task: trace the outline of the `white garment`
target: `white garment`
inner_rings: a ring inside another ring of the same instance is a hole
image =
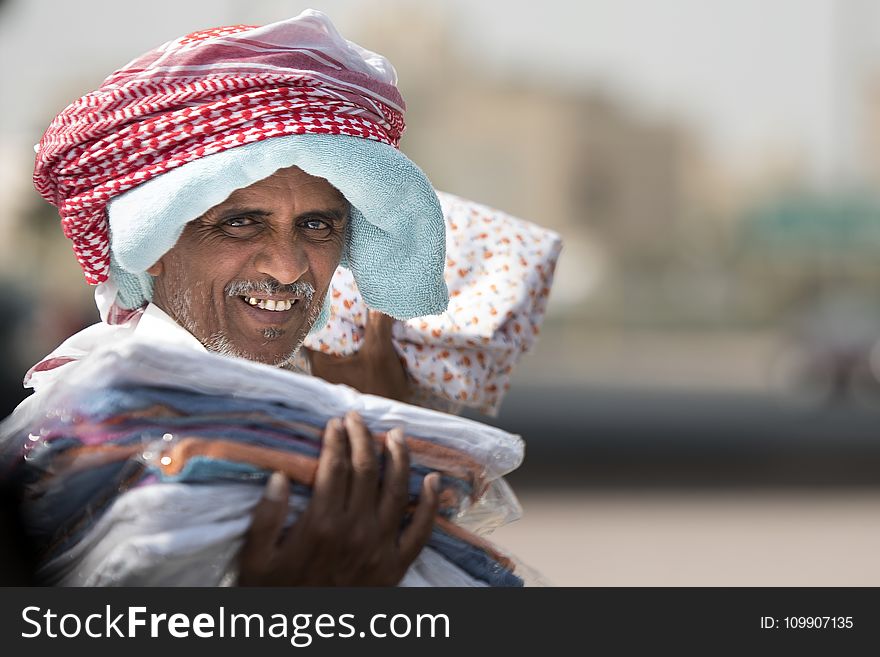
[[[24,386],[36,390],[56,380],[64,366],[60,365],[51,369],[39,370],[35,369],[41,364],[63,359],[80,360],[98,348],[125,339],[132,338],[152,343],[171,344],[203,352],[207,351],[201,342],[157,306],[150,302],[142,313],[135,314],[128,322],[115,325],[99,322],[80,331],[63,342],[54,350],[42,359],[40,363],[29,371],[25,377]]]

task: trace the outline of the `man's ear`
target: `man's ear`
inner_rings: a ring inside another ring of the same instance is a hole
[[[146,270],[148,274],[154,277],[159,276],[163,270],[163,266],[162,259],[160,259]]]

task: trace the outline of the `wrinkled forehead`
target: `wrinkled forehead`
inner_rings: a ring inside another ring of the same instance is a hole
[[[298,167],[286,167],[278,170],[268,177],[246,186],[235,190],[218,206],[239,206],[256,205],[268,208],[288,209],[296,211],[319,210],[338,215],[342,220],[350,214],[350,202],[339,190],[324,178],[308,174]]]

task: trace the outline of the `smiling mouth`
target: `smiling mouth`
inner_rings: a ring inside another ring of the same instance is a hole
[[[242,296],[241,299],[250,306],[264,310],[278,312],[282,312],[290,310],[294,305],[298,303],[299,299],[267,299]]]

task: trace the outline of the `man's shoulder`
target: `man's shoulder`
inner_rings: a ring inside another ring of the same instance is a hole
[[[23,381],[24,387],[36,390],[55,380],[64,366],[72,362],[81,360],[98,347],[126,337],[132,333],[133,327],[129,325],[109,325],[105,323],[99,322],[83,329],[67,339],[28,370]]]

